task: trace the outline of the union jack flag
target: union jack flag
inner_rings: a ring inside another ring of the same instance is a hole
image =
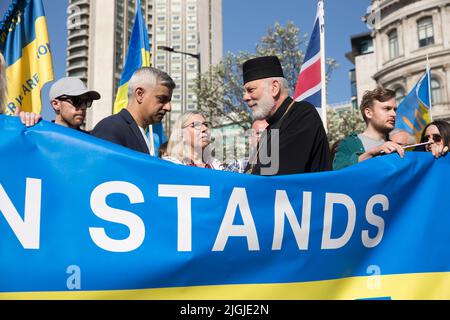
[[[315,106],[321,117],[326,129],[326,112],[325,79],[325,65],[324,32],[324,16],[323,1],[319,0],[317,8],[317,13],[314,26],[306,52],[303,64],[299,74],[294,94],[294,99],[297,101],[306,101]]]

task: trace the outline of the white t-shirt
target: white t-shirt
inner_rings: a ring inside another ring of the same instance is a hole
[[[369,137],[362,134],[358,134],[358,137],[361,141],[366,152],[372,149],[382,145],[386,142],[384,139],[379,140],[373,139]]]

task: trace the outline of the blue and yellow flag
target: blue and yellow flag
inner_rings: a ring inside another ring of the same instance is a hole
[[[416,140],[419,140],[423,128],[429,123],[431,118],[430,107],[430,84],[431,75],[428,67],[425,73],[407,96],[403,100],[400,104],[397,111],[397,120],[396,127],[405,130],[416,137]]]
[[[141,12],[140,0],[138,0],[136,6],[136,16],[129,43],[128,51],[124,68],[122,74],[114,106],[114,113],[117,113],[128,105],[128,84],[134,72],[142,67],[148,67],[151,65],[150,60],[150,44],[146,24]],[[163,143],[165,139],[163,125],[159,123],[149,127],[150,139],[156,149]]]
[[[3,108],[7,114],[14,114],[17,108],[23,110],[37,113],[41,113],[41,90],[45,83],[53,80],[53,68],[45,15],[42,0],[14,0],[8,9],[2,22],[0,22],[0,52],[4,55],[6,63],[6,68],[7,88],[8,92],[6,102]]]

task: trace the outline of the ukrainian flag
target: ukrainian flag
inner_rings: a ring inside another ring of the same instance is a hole
[[[431,108],[430,97],[430,85],[431,73],[428,67],[425,73],[411,91],[400,104],[397,111],[397,117],[396,128],[403,129],[415,136],[417,141],[420,139],[421,132],[430,121],[431,117],[430,106]]]
[[[128,51],[124,68],[122,74],[114,106],[114,113],[117,113],[128,105],[128,83],[136,70],[142,67],[148,67],[151,65],[150,60],[150,44],[146,24],[141,12],[140,0],[138,0],[136,6],[136,16],[129,43]],[[162,142],[163,144],[165,137],[162,122],[149,127],[149,137],[152,144],[157,149]],[[158,154],[153,149],[153,155]]]
[[[45,15],[42,0],[14,0],[0,23],[0,51],[4,56],[6,62],[7,96],[5,105],[1,106],[8,114],[14,114],[17,108],[23,110],[37,113],[41,113],[41,90],[45,83],[53,80],[53,68]]]

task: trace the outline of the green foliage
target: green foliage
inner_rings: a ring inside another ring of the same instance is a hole
[[[327,111],[328,130],[328,134],[327,134],[330,147],[336,142],[344,138],[352,132],[356,132],[359,133],[363,132],[366,127],[365,123],[359,110],[353,108],[343,111],[336,112],[332,109]]]

